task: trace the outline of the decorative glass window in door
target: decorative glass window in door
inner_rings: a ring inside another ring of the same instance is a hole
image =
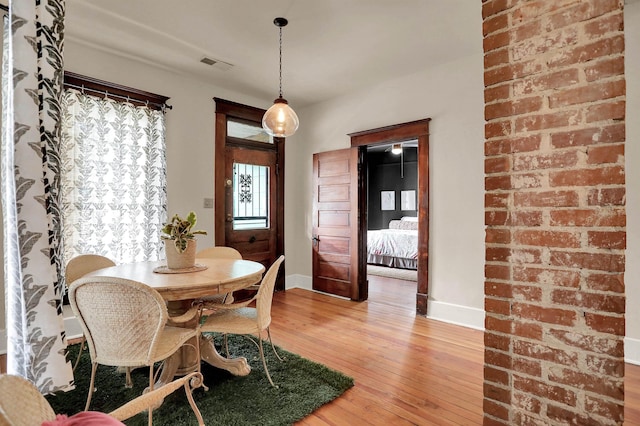
[[[269,228],[269,167],[249,164],[233,163],[233,230],[264,229]]]

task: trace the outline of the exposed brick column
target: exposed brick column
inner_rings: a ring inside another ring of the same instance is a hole
[[[483,0],[485,83],[485,213],[486,233],[484,425],[610,425],[623,423],[624,377],[623,340],[625,330],[624,251],[626,242],[624,150],[625,130],[625,105],[623,0]]]

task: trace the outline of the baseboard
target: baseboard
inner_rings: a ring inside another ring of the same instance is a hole
[[[286,290],[294,288],[298,288],[307,290],[312,291],[312,277],[299,274],[293,274],[285,277],[285,288]]]
[[[475,329],[480,330],[484,330],[484,322],[485,314],[484,310],[480,309],[431,300],[427,301],[427,316],[428,318],[453,324]]]
[[[640,339],[625,337],[624,342],[625,362],[636,365],[640,365]]]

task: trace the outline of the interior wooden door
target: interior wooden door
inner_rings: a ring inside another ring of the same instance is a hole
[[[312,287],[316,290],[349,298],[353,300],[363,300],[367,296],[359,291],[358,243],[358,148],[354,148],[314,154],[313,159],[314,187],[313,212]]]
[[[276,181],[277,155],[275,151],[258,150],[233,146],[228,146],[226,150],[225,185],[226,210],[225,215],[225,237],[226,245],[237,249],[242,255],[244,259],[260,262],[267,267],[275,260],[277,251],[276,245],[277,229],[275,218],[277,210]]]

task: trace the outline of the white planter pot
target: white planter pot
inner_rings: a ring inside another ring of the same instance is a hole
[[[176,249],[174,240],[164,240],[165,244],[165,251],[167,263],[167,267],[170,269],[184,269],[192,267],[195,265],[195,260],[197,241],[194,239],[188,240],[186,250],[180,254]]]

